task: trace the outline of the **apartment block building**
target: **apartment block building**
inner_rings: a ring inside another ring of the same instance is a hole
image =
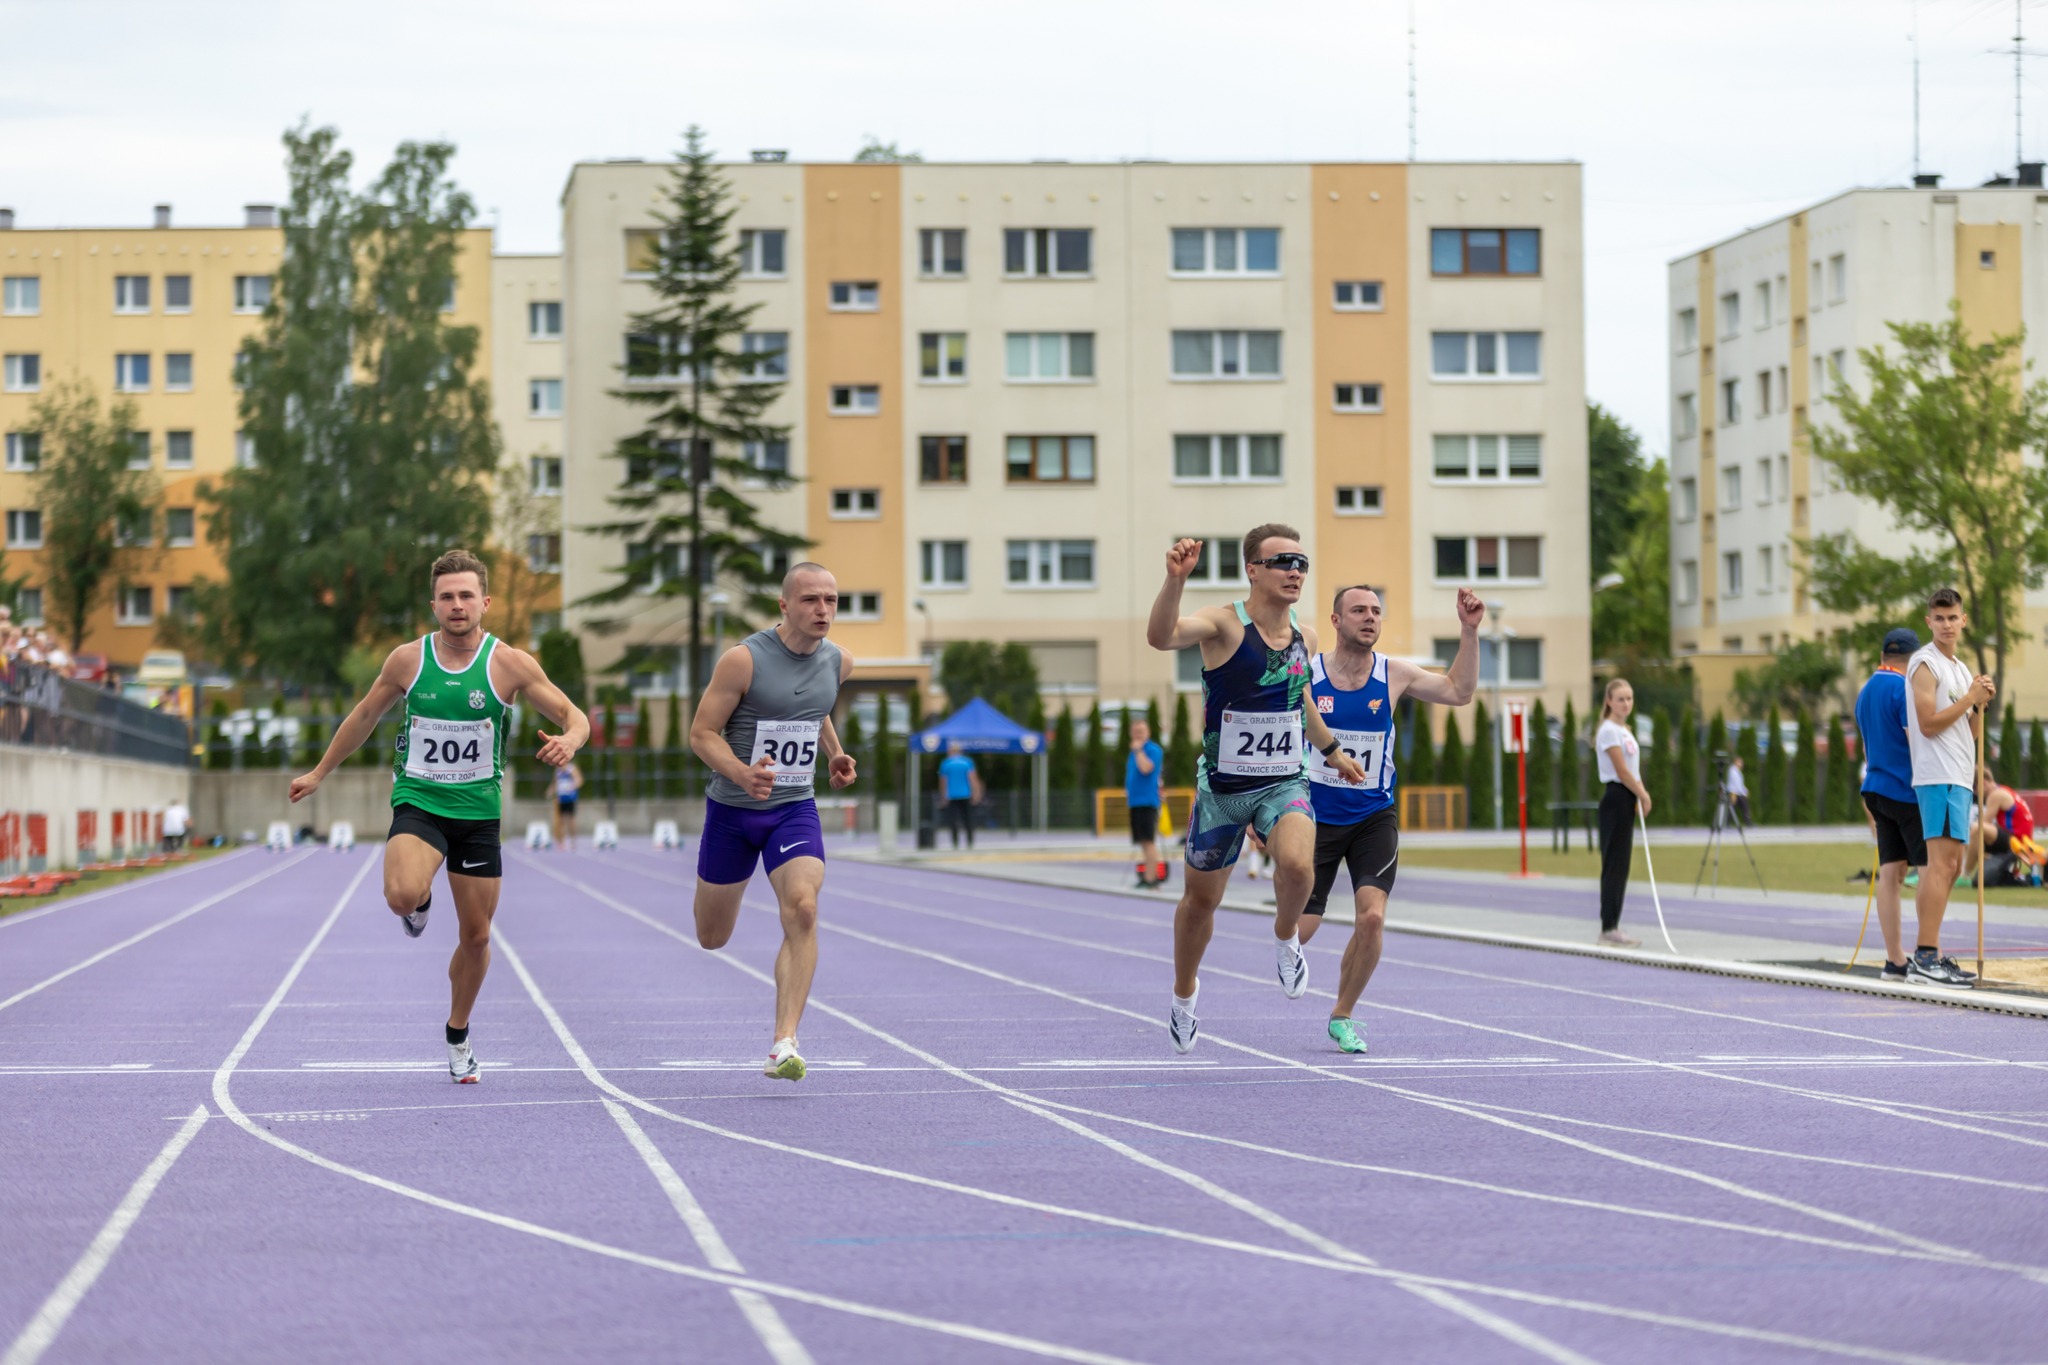
[[[1558,705],[1590,684],[1580,168],[1573,164],[799,164],[776,160],[727,165],[745,270],[738,289],[783,389],[768,416],[790,428],[789,441],[744,454],[799,476],[787,491],[750,491],[771,524],[809,536],[842,588],[839,638],[874,684],[928,685],[931,660],[948,640],[1021,641],[1032,650],[1048,692],[1138,701],[1199,687],[1198,656],[1164,657],[1144,645],[1144,624],[1175,537],[1202,536],[1208,553],[1183,601],[1188,609],[1242,596],[1241,535],[1265,520],[1299,527],[1313,563],[1302,616],[1322,623],[1336,585],[1371,583],[1387,598],[1387,651],[1443,659],[1456,646],[1455,590],[1471,585],[1504,608],[1501,677],[1510,691]],[[626,470],[608,454],[645,419],[618,397],[631,314],[652,304],[643,266],[670,171],[665,163],[579,163],[562,197],[565,350],[563,593],[569,603],[613,581],[629,547],[580,529],[602,520]],[[590,646],[593,667],[633,641],[683,642],[687,607],[651,600],[622,633]]]
[[[157,642],[159,625],[187,607],[192,581],[221,571],[208,539],[198,485],[252,456],[241,435],[233,366],[243,339],[259,330],[285,245],[273,206],[251,205],[241,226],[173,227],[170,206],[159,205],[150,228],[18,228],[13,210],[0,210],[0,430],[6,446],[0,468],[0,514],[5,524],[0,570],[30,582],[19,618],[35,622],[45,610],[39,578],[43,529],[33,486],[41,447],[30,416],[39,397],[61,378],[88,379],[104,404],[124,399],[136,404],[135,465],[158,477],[163,506],[151,526],[126,529],[127,565],[114,593],[90,621],[83,647],[130,668]],[[491,373],[490,232],[465,233],[450,320],[481,328],[480,372]]]
[[[499,542],[518,557],[525,571],[512,583],[502,574],[491,583],[495,602],[493,628],[524,647],[541,631],[560,623],[565,364],[561,255],[500,253],[492,257],[492,393],[494,416],[503,445],[496,526]]]
[[[1807,446],[1808,427],[1831,420],[1827,394],[1837,377],[1854,387],[1864,380],[1859,351],[1891,345],[1888,323],[1940,321],[1954,301],[1965,326],[1980,337],[2026,329],[2030,362],[2048,328],[2048,274],[2034,267],[2048,246],[2048,197],[2032,167],[2031,182],[1944,191],[1935,184],[1847,192],[1674,261],[1669,266],[1669,339],[1673,412],[1670,503],[1673,652],[1693,660],[1708,711],[1724,703],[1736,669],[1758,666],[1794,640],[1824,638],[1844,620],[1820,609],[1807,590],[1802,540],[1840,534],[1893,554],[1906,547],[1889,515],[1848,492]],[[2048,655],[2034,654],[2027,637],[2040,626],[2048,592],[2026,595],[2026,622],[2007,687],[2032,694],[2048,688]]]

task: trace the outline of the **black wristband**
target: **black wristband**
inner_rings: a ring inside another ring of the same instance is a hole
[[[1333,738],[1329,744],[1321,748],[1320,752],[1326,757],[1333,755],[1340,747],[1339,741]]]

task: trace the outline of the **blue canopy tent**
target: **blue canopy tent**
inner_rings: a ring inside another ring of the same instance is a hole
[[[945,753],[956,744],[967,754],[1021,754],[1033,757],[1033,827],[1042,830],[1047,824],[1048,792],[1044,735],[1012,720],[978,696],[941,721],[908,737],[913,756]],[[911,762],[909,783],[912,818],[921,824],[921,763]]]

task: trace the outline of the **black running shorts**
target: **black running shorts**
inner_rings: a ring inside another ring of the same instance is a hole
[[[1880,865],[1904,861],[1910,867],[1921,868],[1927,866],[1927,847],[1920,811],[1917,804],[1897,801],[1873,792],[1862,792],[1862,799],[1874,822],[1879,854]]]
[[[1348,865],[1353,888],[1374,887],[1390,895],[1396,881],[1398,849],[1398,817],[1392,806],[1351,825],[1316,825],[1315,883],[1303,913],[1322,915],[1340,865]]]
[[[1157,838],[1159,806],[1130,806],[1128,810],[1130,831],[1132,842],[1139,845],[1154,842]]]
[[[400,834],[412,835],[426,842],[442,854],[450,875],[496,879],[502,876],[500,822],[496,820],[458,820],[431,813],[409,803],[395,805],[387,839]]]

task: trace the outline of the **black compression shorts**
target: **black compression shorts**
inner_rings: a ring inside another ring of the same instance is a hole
[[[1390,895],[1396,881],[1398,849],[1398,817],[1392,806],[1351,825],[1316,825],[1315,883],[1303,913],[1319,915],[1323,914],[1340,865],[1348,865],[1353,888],[1374,887]]]
[[[411,835],[427,842],[443,855],[449,875],[496,879],[502,876],[499,820],[461,820],[440,816],[408,803],[395,805],[387,838],[401,834]]]

